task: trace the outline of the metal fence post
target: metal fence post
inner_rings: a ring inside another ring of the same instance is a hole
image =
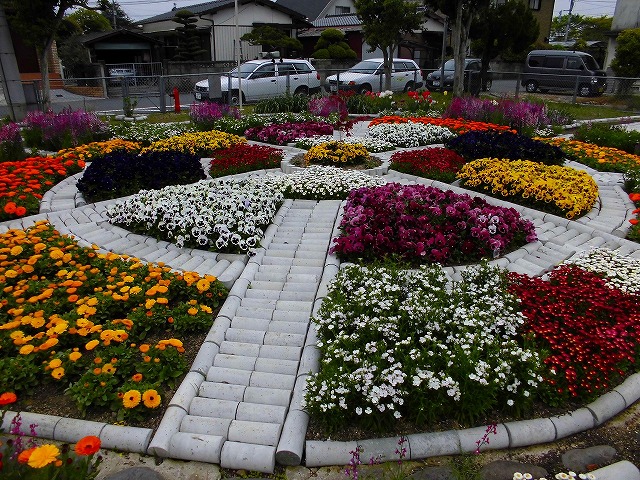
[[[160,101],[159,107],[160,113],[166,113],[166,88],[165,77],[161,75],[158,78]]]
[[[336,94],[338,94],[340,90],[340,74],[339,70],[336,74]]]
[[[521,81],[521,73],[518,73],[516,77],[516,85],[514,97],[517,100],[519,97],[519,93]]]
[[[576,76],[576,81],[574,87],[572,99],[572,103],[575,104],[576,104],[577,100],[577,95],[580,82],[580,77],[578,76]]]
[[[291,88],[290,83],[290,71],[287,71],[286,76],[286,88],[285,92],[288,96],[290,93]]]

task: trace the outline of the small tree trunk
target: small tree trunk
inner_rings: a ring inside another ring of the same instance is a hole
[[[40,63],[42,86],[42,94],[43,110],[47,112],[50,108],[50,89],[49,66],[49,54],[52,42],[47,42],[44,48],[38,48],[39,59]]]
[[[462,96],[464,89],[463,81],[464,69],[464,54],[463,50],[464,46],[463,33],[463,9],[461,5],[457,8],[456,15],[453,39],[453,50],[455,65],[454,76],[453,95],[457,97]]]
[[[393,46],[389,47],[382,48],[383,55],[384,77],[384,90],[391,90],[391,80],[392,62],[392,58]]]

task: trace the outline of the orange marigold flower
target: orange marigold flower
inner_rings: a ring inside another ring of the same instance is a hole
[[[638,219],[630,219],[629,222],[633,225],[637,225],[639,221]]]
[[[28,461],[31,454],[36,448],[37,447],[35,447],[25,450],[24,450],[18,455],[18,459],[17,459],[19,463],[26,464]]]
[[[101,439],[95,436],[86,436],[77,442],[75,446],[75,451],[77,455],[85,456],[86,455],[91,455],[95,453],[99,450],[101,445]]]
[[[132,381],[136,382],[140,382],[143,378],[143,375],[139,373],[137,373],[132,376]]]
[[[124,393],[123,400],[123,406],[128,409],[134,408],[140,403],[141,399],[141,393],[137,390],[130,390]]]
[[[94,340],[89,341],[85,346],[85,349],[89,351],[93,350],[100,342],[99,341],[94,339]]]
[[[27,462],[30,467],[35,468],[42,468],[51,463],[55,462],[57,458],[60,453],[58,447],[52,444],[45,444],[33,450],[30,455]]]
[[[62,378],[64,376],[65,372],[65,371],[63,367],[59,367],[52,370],[51,375],[54,378],[58,380]]]
[[[161,398],[157,391],[153,389],[151,389],[144,392],[142,396],[142,399],[146,408],[157,408],[161,402]]]
[[[13,403],[17,401],[17,396],[15,393],[11,392],[5,392],[1,394],[0,395],[0,406],[7,405]]]
[[[139,346],[139,350],[141,353],[145,353],[148,352],[149,348],[150,348],[149,344],[143,344]]]
[[[82,354],[79,352],[75,351],[69,354],[69,360],[74,362],[78,360],[78,359],[82,357]]]

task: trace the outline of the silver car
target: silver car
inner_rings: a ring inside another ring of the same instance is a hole
[[[311,63],[305,60],[284,59],[274,59],[252,60],[240,65],[239,74],[237,67],[228,73],[220,75],[222,101],[229,103],[229,92],[231,92],[231,104],[239,104],[240,88],[243,102],[253,102],[282,95],[286,93],[299,94],[312,94],[320,91],[320,77]],[[196,83],[194,90],[194,96],[196,101],[210,100],[208,80],[203,80]],[[238,83],[238,76],[242,79]]]
[[[373,58],[362,61],[345,71],[327,77],[329,91],[335,92],[339,89],[356,91],[357,93],[378,92],[385,90],[383,58]],[[421,70],[413,60],[407,59],[394,58],[392,66],[391,91],[410,91],[422,87],[424,82]]]

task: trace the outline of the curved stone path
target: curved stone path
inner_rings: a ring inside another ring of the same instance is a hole
[[[318,370],[319,360],[314,326],[308,322],[326,294],[328,285],[339,269],[339,259],[327,253],[342,213],[340,201],[287,200],[276,216],[255,256],[226,255],[184,248],[131,233],[108,223],[103,215],[108,202],[86,205],[75,189],[76,178],[70,177],[48,192],[43,199],[39,215],[0,224],[0,231],[26,227],[43,218],[52,223],[61,233],[74,235],[81,245],[97,244],[101,250],[130,255],[151,262],[162,262],[175,270],[190,270],[215,275],[231,290],[190,370],[172,400],[154,436],[150,429],[117,426],[27,413],[22,414],[24,423],[37,423],[40,436],[71,442],[89,434],[101,436],[104,447],[179,459],[215,463],[227,468],[273,472],[276,462],[286,465],[304,464],[310,466],[347,464],[357,442],[305,441],[308,418],[301,405],[307,373]],[[640,245],[624,240],[634,206],[622,189],[622,175],[595,172],[576,163],[575,167],[590,170],[601,190],[597,206],[577,222],[487,197],[492,204],[512,206],[535,223],[539,240],[490,263],[521,273],[540,276],[580,251],[602,246],[640,259]],[[550,442],[603,423],[640,398],[640,374],[632,375],[620,386],[584,408],[559,417],[500,424],[488,448],[505,448]],[[407,459],[415,459],[473,451],[485,430],[484,426],[465,430],[409,435]],[[387,170],[389,153],[385,153],[383,166],[371,171],[392,182],[428,184],[462,193],[465,189]],[[397,438],[358,441],[369,454],[391,460],[397,447]],[[456,281],[464,267],[447,267],[447,274]],[[279,173],[295,170],[286,159]],[[301,151],[288,146],[287,159]],[[3,426],[9,425],[12,415],[7,414]],[[264,171],[235,176],[263,175]]]

